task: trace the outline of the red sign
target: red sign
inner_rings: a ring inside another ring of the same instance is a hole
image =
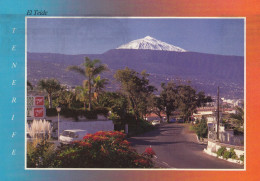
[[[44,104],[44,97],[35,97],[35,105],[38,106],[43,106]]]
[[[44,117],[44,108],[34,108],[34,117],[38,117],[39,118],[40,117]]]

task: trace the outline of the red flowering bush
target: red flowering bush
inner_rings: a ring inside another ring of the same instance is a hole
[[[151,147],[147,147],[142,155],[145,156],[149,157],[150,158],[154,158],[152,157],[156,155],[152,148]]]
[[[66,145],[62,145],[57,151],[57,155],[51,167],[64,168],[149,168],[153,167],[153,163],[151,159],[153,155],[155,155],[154,151],[150,148],[147,148],[143,154],[141,155],[136,152],[136,150],[130,147],[130,143],[125,139],[125,134],[121,132],[115,131],[100,131],[94,134],[88,134],[80,141],[76,141],[71,144]]]

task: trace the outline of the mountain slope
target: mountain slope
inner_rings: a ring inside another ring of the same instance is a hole
[[[152,75],[150,77],[152,83],[159,89],[161,82],[166,82],[170,80],[191,80],[194,86],[203,91],[210,94],[215,95],[217,86],[220,86],[222,96],[226,95],[230,97],[243,97],[244,77],[244,58],[239,56],[228,56],[208,54],[192,52],[181,52],[167,51],[145,50],[123,49],[114,49],[102,54],[93,55],[67,55],[43,53],[28,53],[28,79],[34,83],[39,79],[47,77],[56,77],[63,83],[74,85],[81,85],[83,77],[75,73],[66,71],[66,67],[70,65],[79,65],[84,62],[84,57],[88,56],[92,59],[99,59],[104,63],[108,65],[110,72],[105,73],[104,75],[111,80],[111,87],[115,87],[116,83],[113,79],[113,75],[117,69],[122,69],[128,67],[140,71],[145,70]]]
[[[179,47],[166,43],[156,39],[149,36],[147,36],[141,39],[134,40],[126,44],[122,45],[116,49],[144,49],[155,50],[172,51],[181,52],[185,52],[187,51]]]

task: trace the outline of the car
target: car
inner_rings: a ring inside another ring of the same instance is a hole
[[[83,138],[87,133],[87,131],[86,130],[76,129],[72,129],[70,130],[64,130],[60,136],[59,137],[59,141],[66,144],[67,143],[71,143],[71,142],[83,139]]]
[[[184,123],[184,120],[182,119],[178,119],[178,123]]]
[[[160,120],[153,120],[151,124],[155,126],[156,126],[160,125]]]
[[[173,118],[168,122],[171,123],[175,123],[177,121],[175,120],[177,119]]]

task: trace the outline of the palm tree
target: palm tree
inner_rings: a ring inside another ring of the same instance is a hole
[[[76,96],[74,92],[62,89],[58,92],[58,104],[61,105],[65,105],[70,109],[73,102],[76,98]]]
[[[99,103],[98,98],[98,97],[100,93],[105,87],[105,86],[108,82],[108,79],[101,79],[100,75],[97,76],[97,77],[93,79],[93,83],[94,91],[96,94],[97,103],[98,101]]]
[[[32,87],[31,81],[30,83],[27,79],[27,91],[29,87],[30,90],[33,90],[33,85]]]
[[[82,75],[86,76],[87,80],[84,80],[83,83],[83,88],[87,83],[88,87],[88,93],[89,99],[88,97],[89,103],[89,110],[93,109],[92,108],[92,103],[91,99],[92,91],[93,80],[94,76],[95,76],[101,73],[107,69],[106,65],[102,64],[101,64],[100,60],[94,59],[95,60],[91,60],[87,57],[85,57],[85,62],[83,63],[84,69],[78,66],[70,66],[66,69],[69,70],[74,71]]]
[[[89,90],[85,87],[79,86],[77,86],[75,90],[76,95],[76,99],[84,103],[84,110],[86,110],[86,105],[88,93]]]
[[[41,90],[45,90],[48,94],[49,108],[52,108],[52,99],[53,93],[54,93],[60,90],[61,88],[60,84],[58,80],[51,78],[53,79],[43,79],[38,82],[38,86]]]

